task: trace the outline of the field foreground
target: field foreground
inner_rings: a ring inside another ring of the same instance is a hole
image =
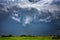
[[[40,37],[0,37],[0,40],[60,40],[60,39],[51,39],[53,38],[48,36],[47,38],[47,36],[43,37],[38,36]]]

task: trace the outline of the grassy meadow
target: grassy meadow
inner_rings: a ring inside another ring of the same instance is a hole
[[[15,37],[0,37],[0,40],[60,40],[60,39],[52,39],[52,37],[50,36],[43,36],[31,37],[27,36],[29,37],[21,37],[17,36]]]

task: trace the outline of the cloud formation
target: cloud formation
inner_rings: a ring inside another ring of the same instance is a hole
[[[59,19],[60,18],[59,16],[60,16],[60,1],[59,0],[40,0],[40,1],[38,0],[29,1],[29,0],[4,0],[7,1],[8,4],[5,3],[5,7],[4,7],[5,8],[4,10],[9,12],[13,12],[11,17],[14,20],[18,22],[24,22],[22,23],[23,25],[30,24],[32,21],[34,22],[34,21],[38,21],[38,22],[45,22],[46,24],[47,22],[51,22],[52,20]],[[14,3],[12,4],[12,3]],[[7,8],[9,8],[7,9]],[[21,11],[19,12],[19,11]],[[15,13],[17,13],[15,14]],[[21,15],[23,15],[21,16]],[[1,3],[2,4],[2,3]],[[3,10],[3,9],[2,9]],[[8,9],[9,9],[9,10]],[[58,12],[58,13],[57,13]],[[23,17],[22,17],[23,16]],[[22,20],[22,21],[21,21]]]

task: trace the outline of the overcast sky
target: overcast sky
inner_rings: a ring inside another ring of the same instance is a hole
[[[12,35],[51,35],[56,34],[54,35],[59,34],[60,36],[60,1],[58,0],[0,0],[0,35],[7,35],[11,34]]]

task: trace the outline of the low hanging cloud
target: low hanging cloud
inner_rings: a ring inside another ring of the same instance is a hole
[[[59,19],[60,18],[60,1],[59,0],[4,0],[7,1],[7,3],[4,3],[5,5],[4,4],[5,12],[7,10],[8,12],[12,12],[12,14],[11,17],[14,20],[18,22],[22,22],[23,25],[27,25],[27,24],[30,24],[33,21],[34,22],[34,21],[38,21],[38,22],[45,22],[46,24],[47,22],[51,22],[52,20]],[[1,2],[0,4],[2,4]],[[22,21],[21,21],[22,18]],[[34,9],[32,10],[32,9]],[[21,15],[23,15],[21,16]],[[8,3],[8,4],[7,3]],[[9,10],[8,10],[9,9]],[[19,12],[20,11],[20,12]],[[16,14],[15,13],[16,13]],[[15,15],[15,16],[14,16]]]

